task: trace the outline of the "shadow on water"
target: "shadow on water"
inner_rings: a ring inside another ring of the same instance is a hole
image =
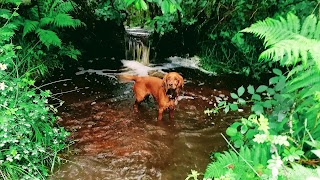
[[[103,179],[159,179],[168,180],[185,179],[192,168],[203,173],[209,161],[209,154],[213,151],[221,151],[226,149],[226,143],[219,133],[224,133],[228,125],[246,112],[208,116],[203,113],[205,109],[213,106],[217,98],[228,99],[231,92],[247,80],[236,75],[219,77],[208,74],[200,70],[188,62],[184,65],[173,61],[148,67],[123,60],[124,65],[129,67],[120,66],[109,69],[102,69],[105,67],[93,65],[100,60],[92,60],[88,67],[79,67],[76,72],[61,76],[59,79],[70,78],[70,81],[63,81],[50,85],[53,93],[60,94],[59,98],[66,103],[60,108],[59,123],[71,132],[71,137],[75,142],[72,149],[75,153],[68,157],[68,162],[62,165],[54,174],[51,179],[78,180]],[[143,103],[139,113],[135,114],[132,107],[134,100],[132,89],[132,83],[119,83],[115,76],[120,73],[133,73],[144,74],[151,70],[162,71],[176,71],[182,74],[186,81],[184,92],[175,111],[174,121],[169,121],[168,113],[164,114],[164,120],[157,123],[157,109],[152,99]]]

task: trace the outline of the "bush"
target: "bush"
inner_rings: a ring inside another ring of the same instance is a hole
[[[226,113],[232,110],[238,110],[239,105],[252,104],[251,109],[253,114],[246,118],[242,118],[240,122],[235,122],[227,129],[226,133],[230,136],[230,140],[233,144],[232,146],[238,148],[249,147],[252,153],[258,153],[257,147],[261,146],[266,149],[270,149],[266,155],[270,159],[265,159],[260,163],[264,165],[260,174],[256,173],[254,178],[289,179],[293,177],[286,172],[298,171],[311,173],[302,174],[298,177],[302,179],[313,176],[317,172],[308,166],[304,167],[295,164],[310,165],[318,167],[314,160],[320,157],[320,111],[319,113],[320,105],[320,54],[318,50],[320,42],[320,23],[314,15],[309,15],[301,24],[298,17],[293,14],[289,13],[286,19],[281,17],[279,20],[270,18],[258,22],[241,31],[252,33],[264,39],[264,44],[267,49],[259,57],[260,60],[277,62],[282,66],[286,66],[289,71],[284,73],[278,69],[274,69],[275,76],[269,80],[269,85],[262,85],[256,88],[250,85],[246,88],[242,87],[238,88],[237,93],[231,93],[231,97],[236,101],[231,103],[224,101],[219,102],[217,107],[206,111],[207,114],[218,113],[222,108]],[[221,169],[216,174],[216,168],[211,168],[222,162],[217,161],[210,163],[205,174],[205,178],[226,176],[226,172]],[[230,173],[236,177],[240,177],[241,173],[232,169]],[[243,98],[246,89],[249,96],[249,101]],[[248,161],[250,165],[254,167],[254,161],[249,158],[244,161]],[[242,162],[232,162],[236,168]],[[239,153],[239,157],[247,157]]]
[[[49,29],[44,30],[45,26],[23,26],[24,28],[29,27],[28,33],[35,31],[38,35],[40,39],[34,44],[31,44],[37,40],[30,38],[26,39],[16,33],[23,23],[25,19],[19,15],[18,11],[20,6],[22,6],[20,1],[3,1],[0,3],[2,8],[0,11],[0,72],[0,118],[0,177],[3,179],[45,179],[59,161],[58,153],[66,147],[66,137],[70,134],[62,128],[59,128],[55,123],[56,118],[54,114],[57,110],[53,106],[48,104],[48,99],[51,95],[49,91],[44,91],[34,85],[35,79],[42,72],[41,67],[46,67],[46,63],[39,61],[47,57],[57,57],[49,48],[61,40]],[[59,50],[64,50],[68,55],[68,49],[63,49],[63,45],[59,44]],[[68,19],[73,22],[72,17]],[[32,23],[39,23],[37,20]],[[54,3],[54,5],[59,5],[59,3]],[[71,10],[64,9],[65,12]],[[48,33],[40,34],[44,31]],[[66,8],[71,6],[62,6]],[[58,15],[52,13],[49,15]],[[50,26],[55,30],[57,28]],[[49,34],[54,36],[45,36]],[[43,4],[42,0],[39,4]],[[27,43],[27,39],[31,40]],[[43,48],[45,45],[47,49]]]

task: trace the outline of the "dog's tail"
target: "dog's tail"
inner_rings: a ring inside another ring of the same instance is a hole
[[[120,82],[123,82],[136,81],[139,79],[139,76],[129,75],[125,74],[122,74],[118,75],[118,78]]]

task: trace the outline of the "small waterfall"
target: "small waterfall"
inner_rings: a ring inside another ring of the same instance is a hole
[[[151,35],[151,32],[148,30],[140,28],[126,28],[126,35],[125,39],[126,49],[125,55],[127,60],[135,60],[142,63],[142,64],[147,65],[149,64],[150,48],[149,36]]]

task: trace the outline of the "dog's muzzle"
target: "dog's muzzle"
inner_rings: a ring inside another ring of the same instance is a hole
[[[168,89],[166,93],[166,94],[169,98],[170,99],[175,99],[177,96],[175,89]]]

